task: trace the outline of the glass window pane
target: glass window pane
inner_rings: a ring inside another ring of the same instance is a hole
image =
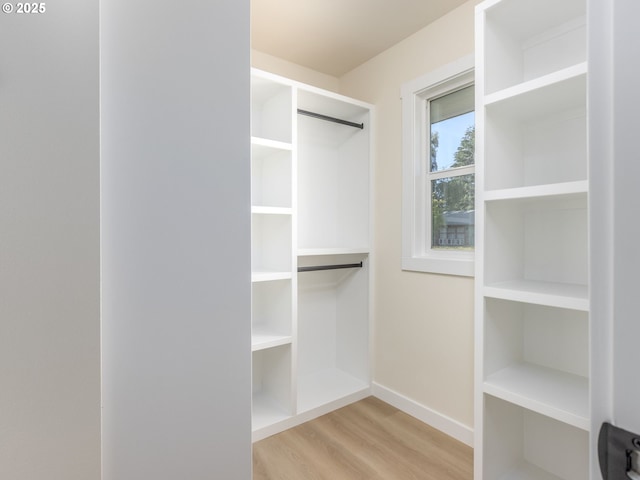
[[[429,102],[430,126],[430,168],[431,172],[474,164],[474,157],[475,124],[474,101],[474,87],[470,86],[436,99]]]
[[[439,179],[431,181],[432,193],[432,231],[431,248],[438,249],[472,250],[474,246],[475,214],[474,203],[475,175],[470,174]]]

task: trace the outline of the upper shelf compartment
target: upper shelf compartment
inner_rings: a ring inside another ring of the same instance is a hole
[[[336,94],[334,98],[327,96],[326,92],[319,93],[312,90],[304,90],[300,89],[298,93],[298,109],[326,116],[332,117],[356,124],[363,124],[364,129],[368,129],[369,109],[365,104],[354,103],[352,99],[343,98]],[[350,132],[347,128],[344,132]]]
[[[253,73],[251,80],[251,126],[252,136],[291,144],[292,140],[293,93],[292,87],[278,82],[267,74]]]
[[[496,2],[488,6],[484,12],[486,16],[485,32],[483,36],[486,62],[485,67],[485,94],[489,94],[563,69],[586,61],[586,0],[514,0],[507,2]]]
[[[555,82],[548,76],[523,84],[518,88],[512,88],[486,98],[493,100],[485,106],[485,122],[486,190],[496,190],[559,183],[582,181],[587,180],[586,63],[559,72]]]
[[[252,138],[251,152],[252,168],[252,206],[292,207],[292,149],[290,144],[282,144],[278,142],[265,141],[262,139]]]
[[[301,114],[297,116],[298,137],[298,244],[300,249],[355,249],[366,250],[369,245],[369,222],[370,170],[369,166],[370,118],[369,107],[365,104],[337,96],[331,96],[301,89],[298,93],[298,109],[358,124],[363,124],[363,128]]]

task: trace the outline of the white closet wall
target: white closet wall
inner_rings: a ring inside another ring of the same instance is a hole
[[[590,414],[589,354],[589,316],[587,124],[586,1],[487,0],[476,8],[477,187],[476,326],[476,385],[475,478],[479,480],[583,480],[588,478]]]
[[[10,480],[100,480],[100,211],[99,10],[98,0],[67,0],[46,3],[46,13],[17,14],[18,3],[12,2],[14,13],[0,15],[0,200],[0,478]]]
[[[370,159],[370,105],[254,69],[252,79],[252,246],[253,312],[253,423],[254,441],[369,395],[370,390],[369,350]],[[298,109],[365,125],[360,128],[298,113]],[[352,265],[348,268],[298,272],[298,268]]]
[[[208,479],[247,480],[251,477],[250,372],[250,232],[249,3],[234,0],[182,2],[179,8],[167,1],[135,2],[115,0],[101,3],[101,137],[102,355],[102,480],[178,479],[203,480]],[[281,227],[264,221],[264,229]]]

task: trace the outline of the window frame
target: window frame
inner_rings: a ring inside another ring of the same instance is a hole
[[[401,91],[402,105],[403,169],[402,240],[402,270],[464,276],[474,276],[474,252],[437,249],[431,248],[432,234],[431,180],[469,174],[476,174],[475,165],[430,172],[430,162],[423,161],[429,156],[426,135],[429,130],[428,101],[474,84],[474,55],[469,55],[403,85]]]

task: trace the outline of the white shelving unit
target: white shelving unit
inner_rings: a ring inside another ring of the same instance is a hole
[[[590,424],[588,218],[587,125],[586,0],[537,0],[487,0],[476,7],[476,163],[477,167],[476,244],[476,375],[475,480],[583,480],[588,478]]]
[[[362,398],[370,394],[369,354],[370,172],[370,105],[254,69],[252,76],[252,231],[253,294],[252,333],[254,399],[253,406],[253,440],[260,439]],[[327,117],[357,124],[363,124],[363,128],[331,121]],[[299,267],[315,267],[310,271],[298,271]],[[346,265],[350,268],[325,268]]]
[[[292,86],[275,81],[265,76],[254,75],[252,79],[251,125],[252,227],[252,327],[253,429],[261,429],[290,418],[295,410],[295,398],[293,374],[295,283],[295,230],[294,197],[295,151],[292,121],[294,102]]]

